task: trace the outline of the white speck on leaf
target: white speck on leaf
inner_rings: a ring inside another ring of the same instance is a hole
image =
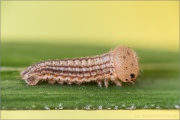
[[[87,105],[84,107],[86,110],[90,110],[91,109],[91,105]]]
[[[155,105],[156,104],[152,104],[151,107],[154,107]]]
[[[125,103],[124,105],[123,103],[122,107],[126,107]]]
[[[49,110],[51,109],[47,106],[45,106],[46,111],[47,110]]]
[[[98,105],[98,110],[102,110],[103,106],[101,104],[99,107]]]
[[[62,104],[60,103],[58,107],[59,107],[60,110],[64,109],[63,108]]]
[[[131,110],[135,110],[136,108],[136,106],[135,105],[131,105],[131,106],[126,108],[126,109]]]
[[[147,109],[148,109],[148,106],[146,105],[142,108]]]
[[[178,105],[173,106],[177,109],[180,109],[180,106]]]
[[[30,106],[34,109],[36,108],[36,105],[34,105]]]
[[[118,106],[115,106],[114,109],[117,110],[118,108]]]
[[[161,109],[159,105],[158,106],[157,104],[156,109]]]

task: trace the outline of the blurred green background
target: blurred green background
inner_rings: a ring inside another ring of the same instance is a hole
[[[178,90],[179,84],[179,26],[179,6],[178,1],[102,1],[43,1],[14,1],[1,1],[1,8],[1,76],[2,90],[1,95],[2,105],[1,109],[59,109],[63,107],[63,109],[101,109],[133,109],[179,109],[179,94]],[[32,64],[42,60],[80,57],[101,54],[108,51],[118,45],[125,45],[134,49],[137,53],[140,59],[141,74],[134,86],[126,84],[122,87],[118,87],[113,84],[107,89],[98,87],[95,83],[88,83],[81,86],[73,85],[50,85],[46,83],[42,83],[36,86],[27,86],[19,77],[19,70]]]

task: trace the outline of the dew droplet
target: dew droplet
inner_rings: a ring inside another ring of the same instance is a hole
[[[142,108],[147,109],[148,109],[148,106],[146,105]]]
[[[37,106],[36,105],[32,105],[31,108],[35,109]]]
[[[131,110],[135,110],[136,108],[136,106],[134,104],[132,105],[131,106],[126,108],[126,109]]]
[[[49,110],[51,109],[47,106],[43,107],[46,109],[44,110]]]
[[[177,109],[180,109],[180,106],[178,105],[173,106]]]
[[[123,109],[124,108],[127,106],[124,104],[121,105]]]
[[[159,105],[158,106],[157,104],[156,109],[161,109]]]
[[[153,108],[155,107],[155,104],[153,104],[149,106],[151,106],[151,108]]]
[[[91,109],[91,105],[87,105],[84,107],[86,110],[90,110]]]
[[[118,110],[118,106],[115,106],[114,109],[117,110]]]
[[[97,109],[102,110],[103,106],[101,105],[97,107],[99,108]]]
[[[63,105],[60,103],[58,107],[61,111],[63,109]]]

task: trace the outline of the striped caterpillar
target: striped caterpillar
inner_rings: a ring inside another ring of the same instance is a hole
[[[25,80],[25,82],[29,85],[35,85],[40,81],[48,81],[48,83],[53,84],[56,82],[60,84],[61,84],[65,83],[70,84],[74,83],[79,85],[85,82],[89,82],[94,81],[98,83],[98,86],[102,87],[102,81],[107,89],[110,80],[118,86],[122,86],[121,82],[127,82],[134,83],[133,81],[136,79],[139,73],[138,58],[135,52],[131,49],[127,47],[123,46],[119,46],[105,54],[95,56],[78,58],[62,60],[56,60],[46,61],[40,62],[29,67],[25,70],[21,72],[21,78]]]

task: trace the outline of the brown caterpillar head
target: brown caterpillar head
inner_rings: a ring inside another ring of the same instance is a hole
[[[120,47],[116,47],[113,51],[112,50],[113,56],[115,67],[115,69],[117,76],[121,81],[126,82],[132,82],[138,77],[139,71],[138,58],[135,52],[130,48],[123,46],[118,46]]]

